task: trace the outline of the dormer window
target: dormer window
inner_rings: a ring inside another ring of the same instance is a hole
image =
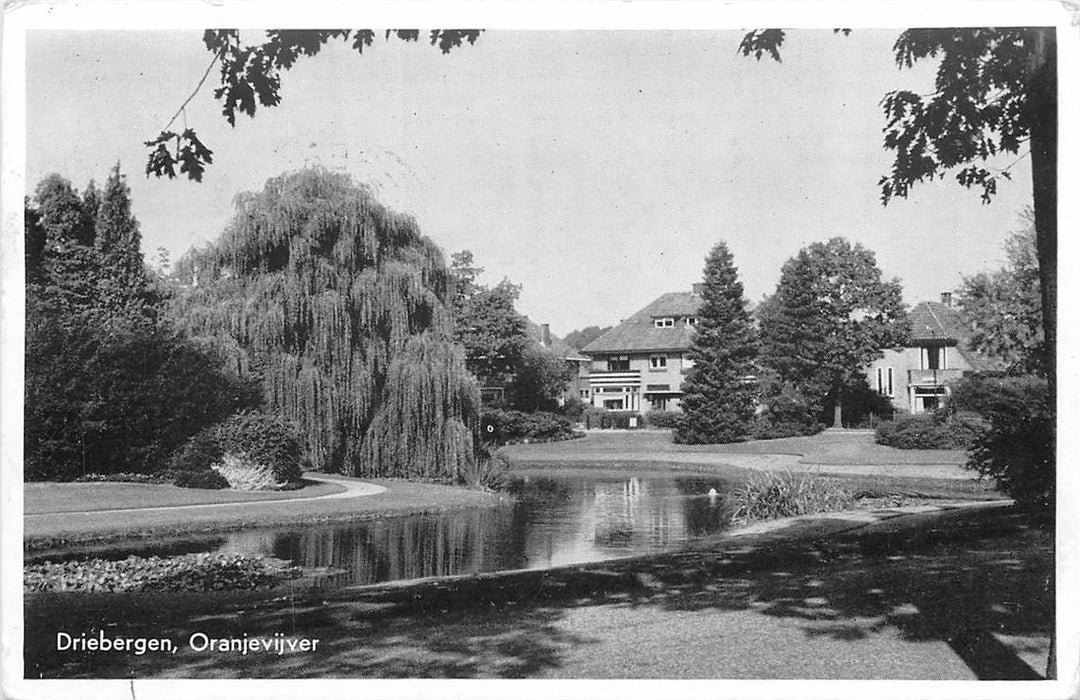
[[[670,328],[674,327],[675,323],[674,317],[660,317],[654,319],[654,327],[659,328]]]

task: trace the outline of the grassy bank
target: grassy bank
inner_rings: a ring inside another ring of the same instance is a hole
[[[491,506],[503,500],[499,495],[461,487],[399,480],[363,480],[386,488],[384,492],[357,497],[299,500],[307,489],[280,493],[282,497],[273,499],[237,499],[219,507],[174,508],[112,512],[88,512],[77,517],[57,511],[58,507],[39,502],[37,507],[45,512],[28,513],[24,520],[24,545],[27,552],[140,538],[164,539],[190,535],[211,534],[251,528],[358,521],[387,516],[430,513],[459,508]],[[248,495],[230,492],[203,492],[206,498]],[[96,488],[107,484],[79,484],[70,486]],[[139,501],[127,501],[128,508],[137,505]],[[160,486],[147,488],[171,489],[175,487]],[[344,481],[361,481],[334,476]],[[71,493],[64,492],[64,499],[71,498]]]
[[[170,484],[155,484],[112,482],[36,482],[24,484],[24,514],[36,514],[112,510],[139,507],[168,507],[206,504],[288,500],[317,497],[341,492],[345,490],[341,485],[307,479],[301,489],[282,491],[246,491],[181,488]]]

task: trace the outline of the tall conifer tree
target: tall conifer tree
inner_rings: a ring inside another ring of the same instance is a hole
[[[689,356],[695,362],[683,384],[682,414],[674,435],[676,442],[693,444],[734,442],[746,436],[754,411],[755,389],[748,377],[754,373],[754,359],[757,353],[755,332],[743,296],[743,289],[727,245],[722,241],[715,245],[706,259],[702,292],[703,302],[698,313],[698,324]]]
[[[84,194],[83,203],[84,211],[96,219],[94,245],[99,258],[100,273],[97,286],[100,304],[114,317],[121,314],[131,320],[139,316],[153,317],[156,304],[152,296],[141,248],[141,236],[139,224],[131,212],[130,190],[117,162],[110,172],[103,191],[99,193],[92,181]]]

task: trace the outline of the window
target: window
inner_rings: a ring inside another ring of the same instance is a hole
[[[926,350],[926,365],[925,369],[935,370],[944,368],[943,357],[943,352],[944,348],[940,347],[928,347]]]
[[[628,371],[630,368],[628,357],[622,356],[624,357],[613,357],[608,359],[607,364],[608,371]]]
[[[580,392],[580,398],[583,399],[588,399],[590,394],[590,390],[588,389],[581,389]]]
[[[650,368],[655,369],[663,369],[667,367],[667,357],[663,355],[654,355],[650,357]]]
[[[672,317],[662,317],[654,319],[654,327],[661,328],[669,328],[674,327],[674,323],[675,319]]]
[[[890,397],[894,395],[893,388],[893,367],[886,368],[878,367],[876,371],[877,389],[878,393]]]
[[[699,322],[699,320],[697,317],[689,316],[686,319],[686,325],[690,327],[697,326]]]

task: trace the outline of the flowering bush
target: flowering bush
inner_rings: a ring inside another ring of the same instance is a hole
[[[174,455],[172,467],[179,471],[205,470],[225,463],[225,458],[229,455],[252,464],[265,466],[272,471],[274,482],[280,484],[299,482],[304,467],[303,448],[300,435],[293,425],[279,417],[257,412],[242,412],[205,429],[193,437]]]
[[[239,455],[228,453],[223,456],[221,463],[213,465],[212,469],[226,480],[230,488],[243,491],[276,490],[283,488],[286,484],[278,481],[272,468],[255,462],[244,454]]]

